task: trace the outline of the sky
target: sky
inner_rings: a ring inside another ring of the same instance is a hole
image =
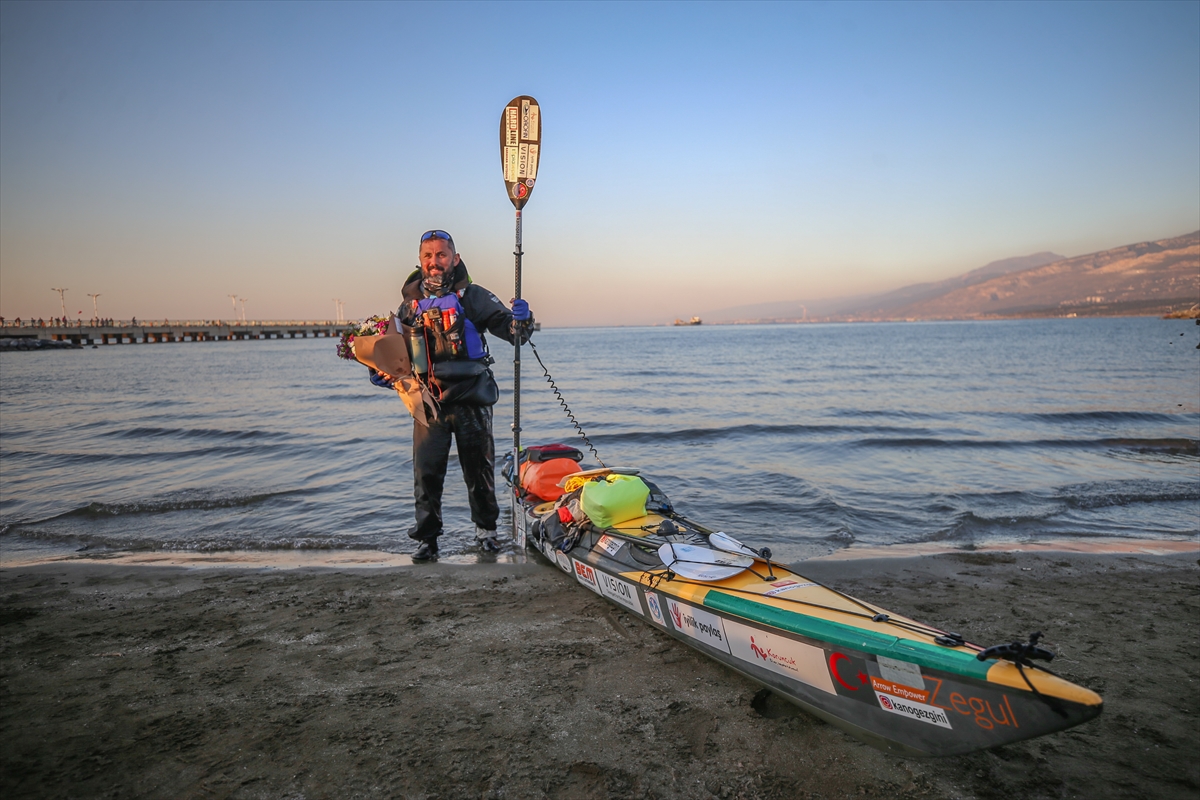
[[[497,139],[502,108],[515,95],[532,94],[542,107],[543,135],[537,185],[524,212],[523,294],[545,326],[657,325],[723,307],[781,300],[809,302],[951,277],[995,260],[1047,250],[1071,256],[1200,229],[1200,3],[502,3],[21,3],[0,1],[0,313],[7,318],[60,315],[59,288],[65,288],[69,316],[91,318],[91,292],[103,317],[233,318],[229,294],[244,298],[249,319],[331,319],[339,298],[349,319],[393,310],[425,229],[449,229],[475,280],[506,300],[513,295],[514,209],[506,197]]]

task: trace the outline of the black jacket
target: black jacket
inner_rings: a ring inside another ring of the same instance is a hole
[[[464,311],[484,340],[486,350],[485,332],[490,332],[512,344],[516,344],[512,313],[494,294],[471,280],[464,261],[460,260],[453,275],[453,291],[465,290],[459,300]],[[402,292],[406,307],[410,306],[414,300],[419,301],[427,297],[422,284],[422,271],[418,268],[406,280]],[[527,342],[533,327],[531,322],[519,326],[521,330],[521,344]],[[405,321],[407,309],[402,306],[397,313],[398,319]]]

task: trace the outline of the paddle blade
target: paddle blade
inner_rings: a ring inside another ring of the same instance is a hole
[[[536,100],[529,96],[518,96],[508,103],[503,112],[500,121],[500,152],[505,183],[508,195],[515,208],[519,210],[528,202],[535,184],[540,156],[541,121],[540,109]]]
[[[759,554],[736,539],[723,532],[716,532],[709,535],[708,539],[711,546],[719,550],[728,552],[754,556],[758,556]]]
[[[666,567],[682,577],[707,582],[723,580],[743,572],[754,563],[754,559],[747,556],[716,551],[706,548],[686,544],[669,542],[659,546],[658,555]]]

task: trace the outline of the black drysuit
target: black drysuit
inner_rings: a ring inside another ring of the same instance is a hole
[[[495,530],[499,514],[495,490],[492,409],[491,405],[470,405],[459,403],[440,403],[436,417],[427,427],[414,421],[413,443],[414,496],[416,524],[407,532],[410,537],[419,541],[434,539],[443,532],[441,503],[452,436],[455,441],[474,523],[485,530]],[[513,344],[515,340],[512,313],[494,294],[470,281],[465,265],[460,261],[453,275],[453,291],[465,290],[459,299],[460,305],[486,344],[486,331]],[[406,304],[427,297],[422,285],[422,273],[418,268],[406,281],[403,292]],[[529,326],[522,326],[522,343],[528,339]]]

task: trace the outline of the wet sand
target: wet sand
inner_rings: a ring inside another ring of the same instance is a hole
[[[780,700],[580,587],[571,577],[542,563],[274,570],[61,563],[0,569],[0,728],[3,738],[0,790],[6,797],[469,798],[1190,798],[1200,792],[1200,571],[1195,550],[1174,555],[966,552],[909,558],[812,561],[801,569],[808,576],[988,645],[1044,631],[1057,671],[1105,696],[1105,714],[1073,730],[979,754],[936,760],[904,759],[872,749]]]

